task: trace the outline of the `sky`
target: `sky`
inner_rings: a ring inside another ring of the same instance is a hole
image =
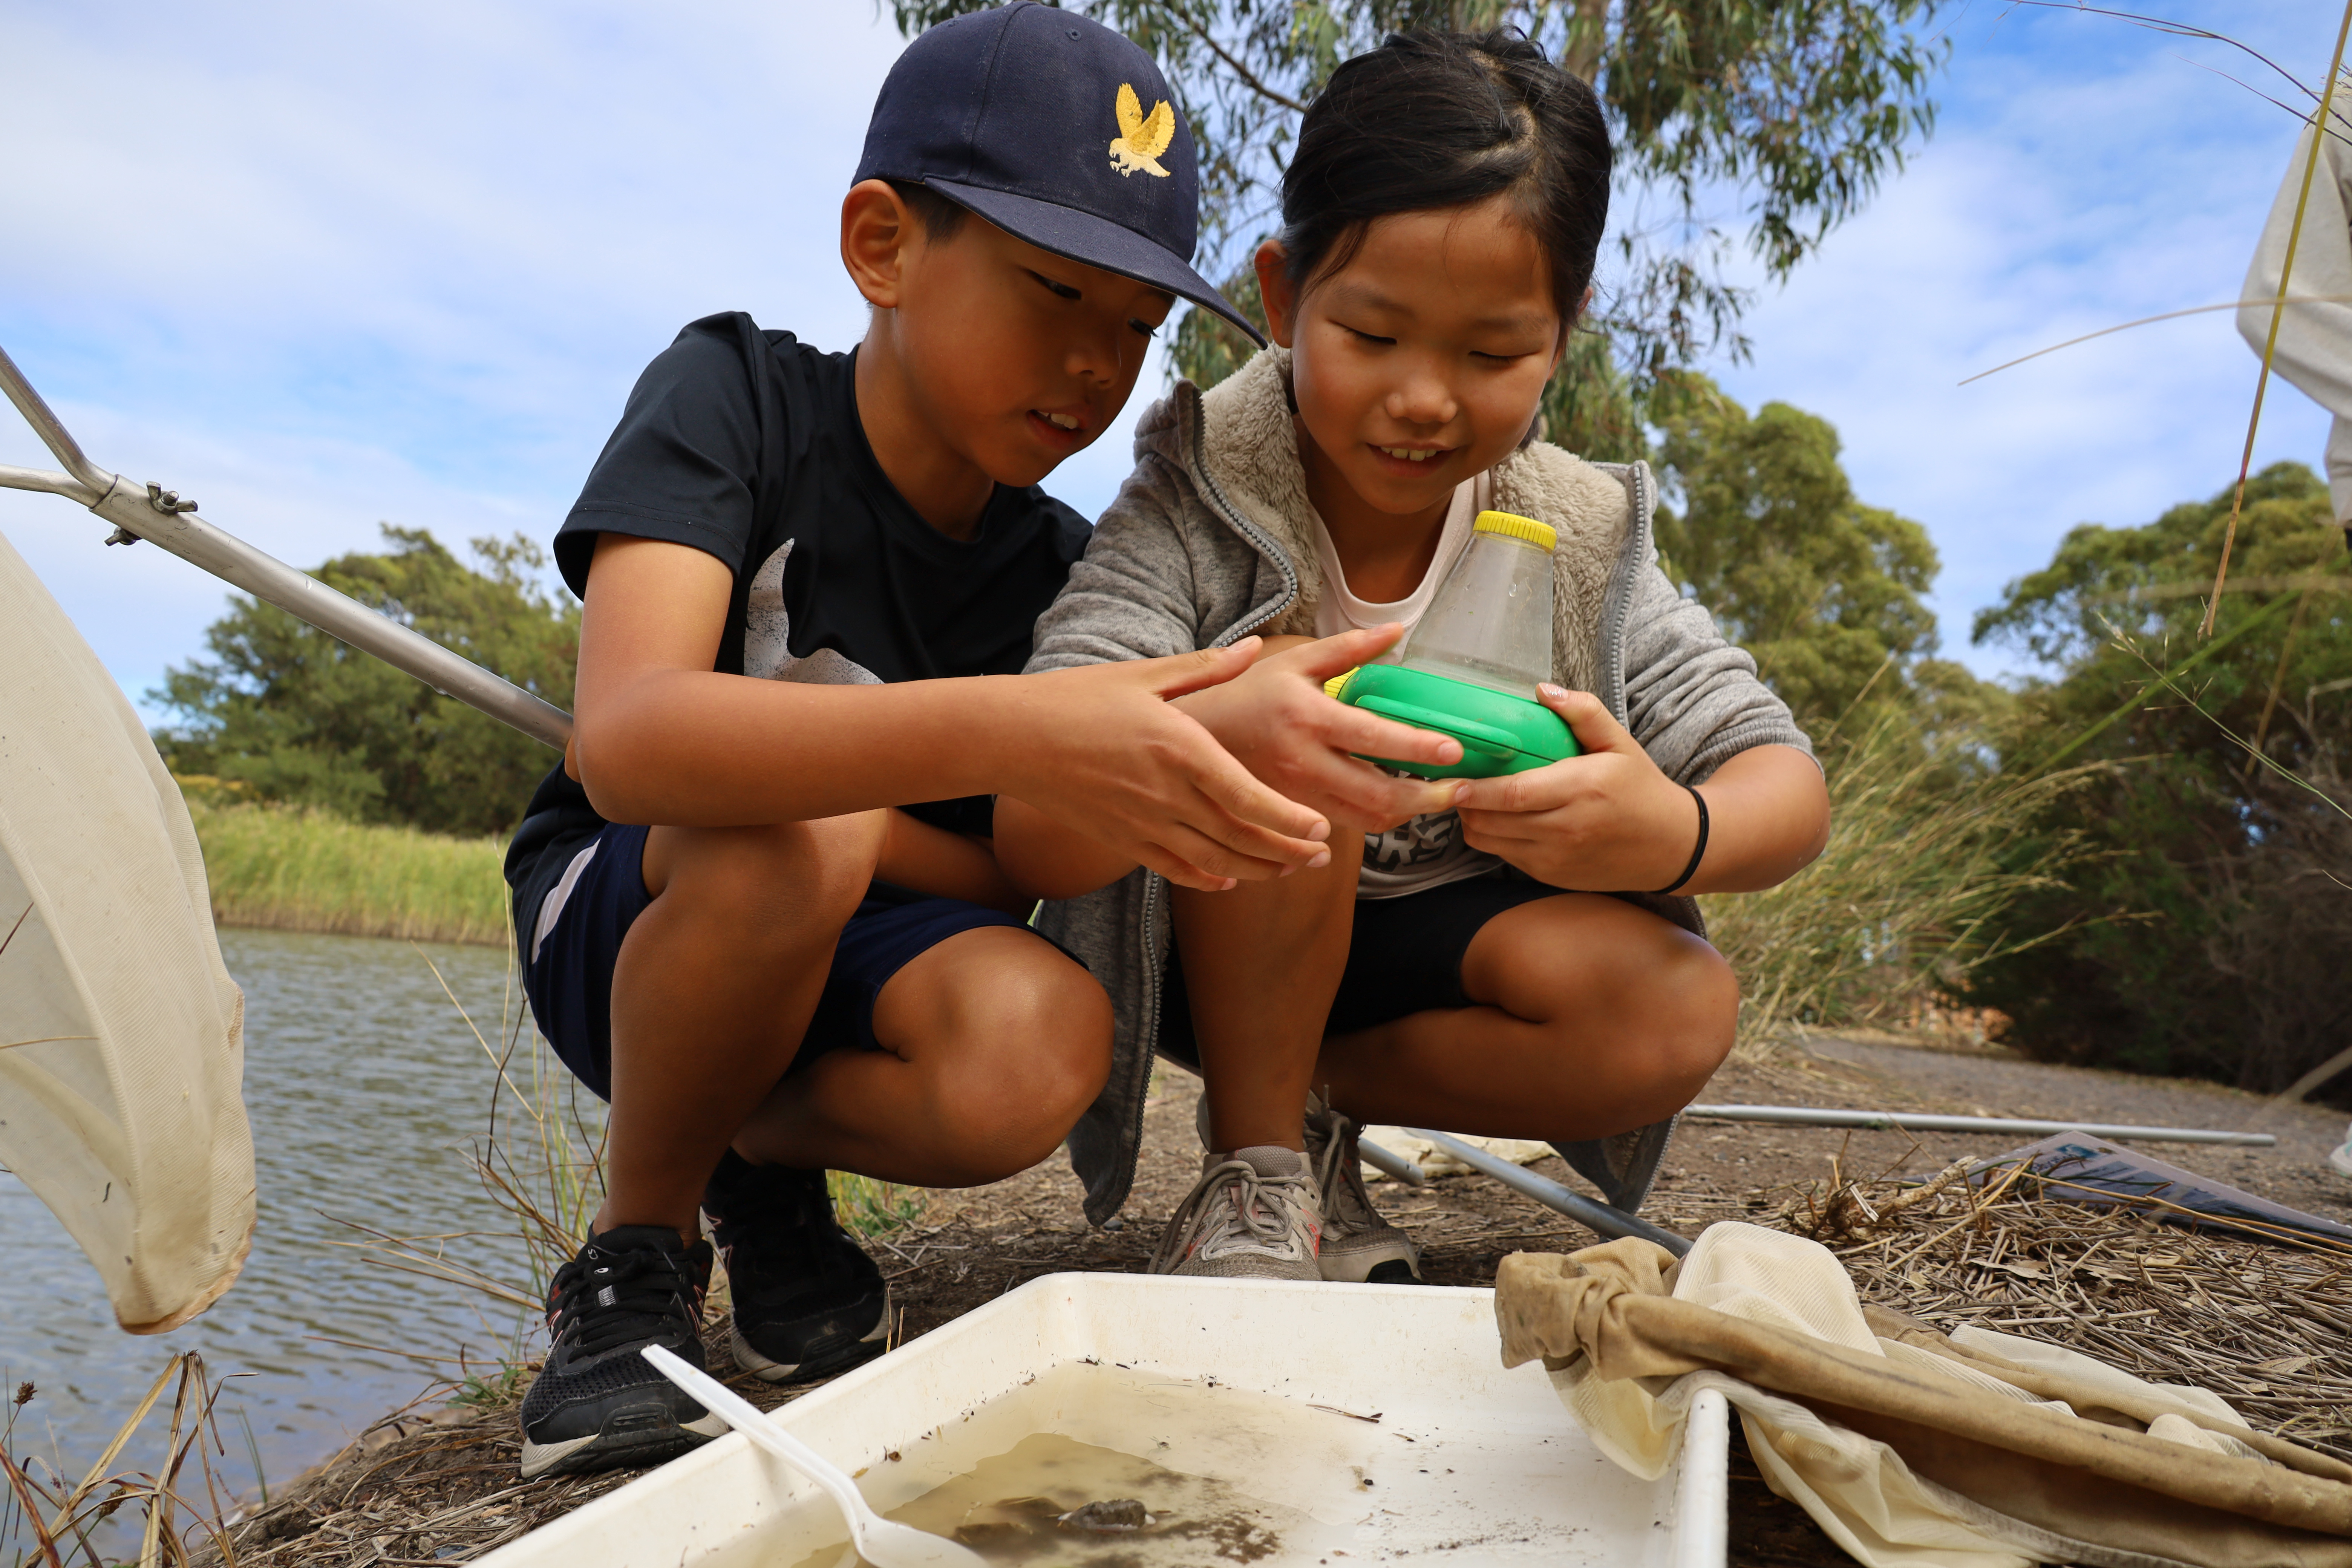
[[[864,316],[835,255],[835,216],[876,89],[901,42],[868,0],[710,0],[693,6],[429,0],[168,5],[120,0],[0,0],[9,73],[0,125],[0,341],[100,465],[197,499],[207,520],[301,567],[374,543],[379,521],[428,528],[445,540],[554,531],[642,365],[689,319],[737,308],[831,350],[853,345]],[[1954,45],[1934,139],[1785,286],[1766,286],[1747,323],[1752,358],[1707,367],[1746,405],[1785,400],[1834,423],[1860,496],[1926,523],[1945,563],[1935,598],[1948,650],[1990,675],[2021,670],[2011,650],[1969,647],[1967,620],[2084,520],[2131,525],[2233,479],[2257,367],[2223,313],[2137,330],[1959,388],[1961,378],[2031,350],[2137,316],[2232,299],[2297,130],[2292,117],[2217,70],[2264,85],[2257,61],[2087,14],[1959,0],[1937,23]],[[226,588],[152,546],[103,548],[104,525],[62,499],[0,490],[0,533],[32,563],[134,701],[200,649]],[[2314,0],[2177,0],[2168,16],[2227,30],[2310,81],[2322,74],[2337,17]],[[1130,462],[1122,424],[1048,483],[1090,516],[1108,500]],[[2326,416],[2283,385],[2267,409],[2255,460],[2320,458]],[[0,462],[55,468],[28,429],[0,409]],[[1163,374],[1151,366],[1129,416]]]

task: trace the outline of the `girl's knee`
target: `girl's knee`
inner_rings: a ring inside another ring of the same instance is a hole
[[[1712,1076],[1730,1052],[1736,1037],[1739,1002],[1738,984],[1729,965],[1711,945],[1695,937],[1687,937],[1654,976],[1657,984],[1656,1035],[1659,1042],[1661,1076],[1685,1084],[1693,1094]]]
[[[1713,947],[1694,934],[1659,923],[1663,930],[1644,931],[1637,951],[1621,952],[1598,979],[1590,968],[1559,975],[1540,1016],[1558,1042],[1563,1092],[1581,1096],[1590,1087],[1581,1075],[1596,1037],[1620,1040],[1622,1052],[1612,1072],[1638,1108],[1652,1108],[1644,1121],[1670,1114],[1696,1096],[1729,1054],[1736,1033],[1739,997],[1738,983],[1728,964]]]

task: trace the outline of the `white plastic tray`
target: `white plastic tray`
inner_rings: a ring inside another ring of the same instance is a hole
[[[1725,1557],[1727,1405],[1711,1391],[1696,1400],[1681,1465],[1654,1485],[1630,1477],[1601,1456],[1576,1426],[1538,1366],[1501,1369],[1490,1290],[1060,1273],[1035,1280],[777,1411],[782,1425],[852,1471],[877,1508],[896,1509],[951,1472],[925,1458],[967,1421],[1004,1426],[1003,1449],[1031,1430],[1051,1430],[1203,1476],[1313,1516],[1321,1538],[1261,1559],[1265,1567],[1323,1561],[1337,1538],[1356,1561],[1719,1568]],[[784,1568],[841,1532],[832,1505],[797,1475],[732,1434],[633,1481],[481,1560],[499,1568],[722,1568],[756,1563]],[[1124,1382],[1163,1378],[1177,1415],[1139,1421],[1133,1398],[1021,1408],[1020,1392],[1041,1370],[1089,1358],[1120,1370]]]

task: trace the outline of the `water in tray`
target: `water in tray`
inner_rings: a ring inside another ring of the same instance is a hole
[[[1358,1424],[1279,1398],[1109,1367],[1068,1363],[1040,1374],[1034,1383],[945,1426],[861,1479],[861,1487],[889,1519],[961,1542],[991,1561],[1047,1568],[1194,1568],[1219,1563],[1313,1561],[1329,1549],[1350,1544],[1352,1526],[1264,1496],[1288,1492],[1300,1460],[1330,1476],[1340,1494],[1370,1501]],[[830,1518],[823,1534],[801,1533],[798,1542],[763,1559],[769,1568],[864,1568]],[[1192,1473],[1146,1456],[1191,1457],[1217,1451],[1220,1476]],[[1110,1505],[1139,1502],[1142,1520],[1123,1528],[1137,1511]],[[1249,1450],[1262,1444],[1266,1463],[1254,1463]]]

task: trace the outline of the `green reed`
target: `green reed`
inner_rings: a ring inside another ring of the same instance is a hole
[[[189,790],[189,806],[208,873],[215,920],[220,924],[492,945],[506,941],[508,892],[501,871],[504,845],[496,838],[459,839],[397,826],[357,824],[322,813],[266,804],[207,801],[199,789]]]

